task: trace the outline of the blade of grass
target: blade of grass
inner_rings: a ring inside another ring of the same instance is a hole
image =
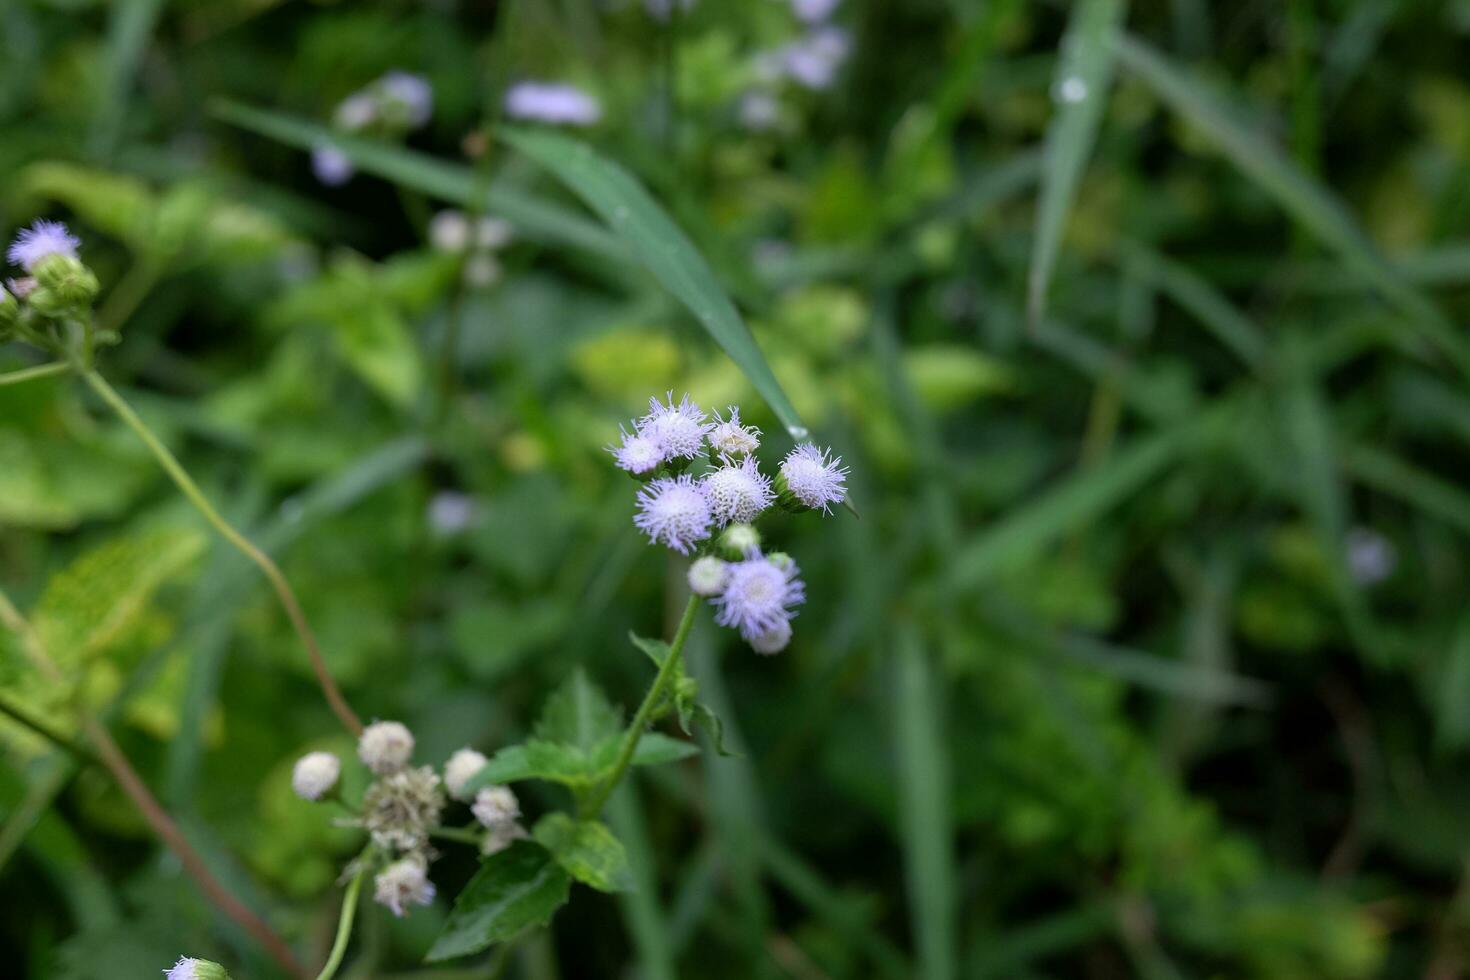
[[[901,834],[911,927],[918,943],[917,976],[925,980],[952,980],[956,975],[956,940],[957,902],[954,875],[954,845],[950,808],[949,765],[944,736],[941,707],[927,654],[922,648],[916,627],[905,624],[895,638],[894,734]]]
[[[632,175],[617,164],[600,156],[587,144],[559,134],[502,127],[498,137],[554,175],[589,205],[612,229],[632,254],[672,293],[685,304],[708,333],[744,373],[794,439],[804,440],[809,434],[769,366],[749,330],[709,266],[680,229]]]
[[[315,123],[279,113],[222,100],[212,103],[212,113],[223,121],[305,151],[327,142],[344,154],[360,170],[466,208],[482,208],[494,211],[511,221],[526,238],[545,243],[570,245],[619,264],[626,263],[625,249],[617,238],[574,212],[534,198],[520,188],[485,183],[473,168],[448,163],[393,145],[339,133]]]
[[[1372,285],[1394,307],[1404,315],[1409,326],[1453,361],[1458,370],[1470,376],[1470,344],[1461,338],[1432,300],[1387,263],[1356,223],[1348,210],[1326,187],[1297,168],[1281,152],[1237,121],[1213,94],[1146,43],[1119,30],[1113,40],[1121,63],[1146,83],[1164,102],[1220,149],[1248,177],[1276,200],[1291,216]]]
[[[1260,328],[1228,300],[1207,280],[1184,265],[1137,241],[1123,240],[1120,250],[1133,269],[1193,316],[1220,342],[1252,369],[1260,369],[1268,350],[1268,344]]]
[[[1380,449],[1365,445],[1352,448],[1345,454],[1344,465],[1347,471],[1362,484],[1394,497],[1458,528],[1465,533],[1470,533],[1470,495],[1456,485]]]
[[[91,126],[91,150],[106,157],[110,152],[125,121],[128,95],[132,88],[133,79],[162,7],[161,0],[114,0],[111,8],[96,107]]]
[[[1115,48],[1111,38],[1123,21],[1127,4],[1122,0],[1084,0],[1075,6],[1063,42],[1052,94],[1057,107],[1048,128],[1028,287],[1028,316],[1034,324],[1045,312],[1046,298],[1069,212],[1075,202],[1078,186],[1095,142],[1115,64]]]

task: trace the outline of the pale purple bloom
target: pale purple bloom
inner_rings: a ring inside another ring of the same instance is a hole
[[[656,398],[650,398],[650,412],[637,422],[637,433],[652,440],[661,448],[665,461],[680,458],[695,459],[702,455],[705,436],[714,428],[713,423],[708,423],[704,412],[692,403],[687,392],[676,406],[673,400],[672,391],[668,391],[668,405],[661,404]]]
[[[505,96],[505,107],[507,114],[514,118],[566,125],[592,125],[600,120],[602,112],[599,102],[588,93],[569,84],[526,81],[512,85]]]
[[[415,128],[422,126],[432,117],[433,91],[431,84],[422,76],[398,70],[393,70],[385,74],[376,84],[383,100],[400,110],[409,126]]]
[[[651,472],[663,463],[665,458],[662,447],[653,438],[636,433],[630,434],[625,429],[622,433],[622,445],[618,447],[609,446],[607,450],[613,454],[617,466],[636,476]]]
[[[721,458],[723,465],[704,476],[701,483],[713,520],[718,528],[731,523],[751,524],[774,500],[770,479],[759,471],[755,457],[747,455],[738,464],[725,457]]]
[[[741,124],[748,130],[760,132],[772,129],[780,122],[780,106],[775,97],[766,92],[753,90],[745,93],[740,100],[738,110]]]
[[[378,112],[378,104],[371,94],[364,92],[358,92],[351,95],[338,105],[333,116],[334,125],[349,131],[357,131],[365,128],[376,120]]]
[[[797,18],[806,23],[812,24],[827,20],[839,4],[841,0],[791,0],[791,6]]]
[[[640,488],[637,497],[638,512],[633,523],[654,542],[663,544],[683,554],[688,554],[692,546],[709,537],[712,519],[709,504],[702,490],[688,474],[673,478],[659,478]]]
[[[811,443],[805,443],[798,446],[788,454],[780,466],[779,475],[783,491],[788,492],[800,505],[830,513],[830,505],[841,504],[846,497],[845,479],[849,470],[841,465],[841,457],[829,458],[830,450],[821,450]]]
[[[320,182],[328,186],[339,186],[351,179],[355,172],[354,166],[348,157],[335,147],[329,144],[323,143],[312,148],[311,163],[314,174]]]
[[[750,454],[759,448],[761,431],[759,428],[741,424],[738,406],[729,406],[729,419],[722,419],[717,411],[712,413],[715,420],[714,427],[708,432],[708,441],[716,453],[733,457]]]
[[[747,639],[749,644],[756,653],[764,655],[772,655],[780,652],[786,648],[792,636],[792,629],[789,619],[782,619],[771,628]]]
[[[436,892],[435,886],[427,878],[424,861],[416,856],[395,861],[374,877],[375,900],[389,908],[396,917],[404,917],[410,905],[427,906],[431,904]]]
[[[165,970],[166,980],[196,980],[197,976],[196,964],[200,961],[189,957],[181,957],[171,969]]]
[[[850,36],[843,28],[827,26],[814,31],[802,39],[783,48],[781,62],[786,74],[800,85],[813,90],[826,89],[832,84],[838,70],[847,57],[851,46]]]
[[[778,561],[753,551],[745,560],[728,564],[728,580],[723,591],[713,602],[717,608],[716,621],[719,625],[737,628],[747,643],[780,630],[795,613],[793,608],[805,601],[804,583],[799,579],[796,563],[788,558]]]
[[[478,790],[471,808],[472,814],[484,827],[493,829],[502,824],[518,822],[521,814],[519,803],[515,793],[508,786],[495,785],[484,787]]]
[[[1346,554],[1349,573],[1354,582],[1361,585],[1375,585],[1389,577],[1397,566],[1397,553],[1392,543],[1380,533],[1370,528],[1356,527],[1348,531],[1346,542]]]
[[[443,537],[457,534],[469,528],[474,521],[476,508],[474,498],[456,491],[444,490],[435,494],[431,500],[428,509],[428,522],[435,532]]]
[[[57,254],[76,259],[80,240],[71,234],[63,223],[43,219],[35,222],[30,228],[22,229],[9,247],[6,254],[9,261],[30,271],[44,258]]]

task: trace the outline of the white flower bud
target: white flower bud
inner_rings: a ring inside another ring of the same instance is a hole
[[[512,821],[499,824],[490,830],[482,844],[482,853],[486,855],[493,855],[504,850],[517,840],[526,839],[529,835],[520,823]]]
[[[318,801],[335,786],[340,775],[341,763],[337,756],[331,753],[318,751],[310,753],[300,758],[294,766],[292,778],[292,787],[297,796],[307,801]]]
[[[374,877],[374,900],[391,910],[396,917],[403,917],[410,905],[427,906],[431,904],[436,892],[435,886],[427,879],[425,862],[422,857],[415,855],[392,863]]]
[[[521,815],[518,799],[510,788],[505,786],[490,786],[479,790],[472,806],[472,811],[476,819],[484,826],[493,830],[503,825],[516,823]]]
[[[395,772],[403,768],[412,756],[415,740],[407,727],[397,721],[378,721],[366,727],[361,734],[358,746],[358,757],[371,771],[380,776]]]
[[[688,571],[688,584],[694,594],[704,597],[712,597],[718,595],[723,591],[728,575],[728,570],[725,562],[714,556],[704,556],[693,562]]]
[[[450,796],[457,800],[465,801],[469,798],[464,793],[465,783],[480,771],[489,762],[485,755],[475,750],[467,747],[454,752],[446,764],[444,770],[444,782]]]
[[[461,210],[447,209],[435,214],[429,223],[428,238],[433,248],[444,253],[457,254],[466,250],[469,246],[471,230],[468,218]]]

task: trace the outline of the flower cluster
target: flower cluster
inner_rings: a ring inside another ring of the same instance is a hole
[[[506,114],[511,118],[557,125],[588,126],[596,124],[602,117],[602,106],[594,96],[570,84],[527,80],[511,85],[505,95],[504,106]]]
[[[399,721],[376,721],[364,728],[358,739],[357,757],[374,778],[343,825],[364,828],[370,841],[365,852],[347,868],[349,875],[364,866],[378,868],[374,877],[374,899],[401,918],[414,906],[428,906],[437,892],[428,875],[429,866],[438,855],[430,841],[441,832],[443,813],[450,799],[468,804],[481,829],[476,839],[484,854],[493,854],[528,835],[521,822],[520,802],[507,786],[486,786],[471,791],[470,782],[488,762],[486,756],[470,747],[458,750],[445,763],[442,778],[431,766],[412,766],[415,742],[412,732]],[[312,802],[331,800],[347,807],[338,786],[342,761],[333,753],[317,751],[302,756],[294,765],[291,784],[297,796]]]
[[[839,458],[809,442],[798,445],[785,456],[774,479],[762,472],[755,454],[761,443],[761,430],[742,422],[738,407],[731,406],[726,417],[708,415],[686,395],[676,403],[671,391],[664,401],[651,397],[648,413],[621,430],[621,444],[607,447],[617,465],[644,483],[637,492],[634,525],[652,541],[686,555],[697,554],[687,573],[691,590],[714,604],[717,623],[734,628],[757,652],[771,654],[784,649],[791,638],[791,621],[806,595],[795,561],[783,554],[762,555],[755,523],[773,504],[792,512],[820,511],[826,514],[846,499],[846,471]],[[703,473],[686,472],[697,459],[704,461]]]
[[[486,288],[499,280],[501,269],[497,253],[511,242],[514,230],[508,221],[500,217],[482,216],[473,220],[463,212],[455,209],[447,209],[439,212],[431,219],[428,230],[430,244],[438,251],[464,258],[463,273],[466,284],[478,288]]]
[[[742,95],[738,108],[741,123],[749,130],[762,131],[776,128],[782,123],[782,110],[778,92],[786,81],[810,91],[821,91],[831,87],[851,51],[851,37],[847,30],[830,22],[840,0],[792,0],[792,10],[803,29],[802,36],[779,47],[761,52],[755,59],[753,71],[757,84]]]
[[[398,137],[426,125],[433,113],[433,91],[429,82],[422,76],[394,69],[362,89],[350,95],[339,104],[333,114],[333,126],[344,133],[371,133],[382,136]],[[324,141],[312,149],[312,167],[319,181],[329,186],[338,186],[350,180],[356,171],[350,160],[333,144]]]
[[[6,260],[25,272],[22,276],[7,279],[0,289],[0,342],[14,335],[44,349],[61,352],[74,343],[78,333],[90,340],[91,326],[90,307],[99,290],[97,277],[78,257],[80,242],[60,221],[39,220],[19,232],[6,250]]]

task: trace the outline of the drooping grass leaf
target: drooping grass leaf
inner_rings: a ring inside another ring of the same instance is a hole
[[[1111,40],[1126,12],[1125,0],[1084,0],[1075,6],[1063,43],[1053,94],[1057,107],[1047,131],[1040,197],[1028,284],[1028,313],[1033,322],[1043,316],[1047,292],[1069,212],[1095,140],[1114,69],[1115,49]]]
[[[746,376],[795,439],[804,439],[808,433],[735,307],[700,253],[640,183],[619,165],[598,155],[589,145],[560,134],[512,128],[501,129],[499,137],[556,176],[597,212],[635,257],[692,312],[703,327]]]
[[[1120,31],[1113,38],[1120,62],[1140,78],[1181,116],[1217,146],[1240,170],[1277,201],[1292,217],[1334,252],[1406,317],[1409,324],[1455,363],[1459,370],[1470,375],[1470,345],[1459,336],[1433,301],[1385,261],[1345,207],[1330,190],[1298,168],[1275,147],[1246,128],[1199,83],[1143,41]]]
[[[358,169],[466,208],[484,207],[510,220],[525,238],[550,244],[566,244],[621,264],[627,259],[621,242],[591,221],[554,204],[538,200],[521,189],[484,182],[472,168],[448,163],[393,145],[339,133],[316,123],[223,100],[212,107],[216,116],[237,126],[306,151],[328,143],[348,157]]]
[[[619,892],[633,887],[624,846],[603,823],[593,820],[577,820],[564,813],[554,811],[542,818],[534,828],[533,836],[552,856],[561,867],[575,879],[603,892]]]
[[[527,927],[546,924],[555,912],[567,901],[571,879],[542,846],[528,841],[518,841],[506,850],[486,859],[481,868],[459,895],[444,927],[425,959],[433,963],[478,952],[515,936]]]
[[[949,796],[949,767],[936,688],[929,663],[915,629],[908,627],[897,637],[894,717],[901,832],[911,925],[918,944],[918,976],[924,980],[951,980],[956,974],[956,888],[953,869],[954,853]]]
[[[1126,240],[1121,248],[1130,268],[1158,288],[1191,314],[1224,345],[1250,367],[1259,367],[1268,350],[1268,343],[1260,328],[1225,297],[1208,281],[1184,265],[1138,242]]]

